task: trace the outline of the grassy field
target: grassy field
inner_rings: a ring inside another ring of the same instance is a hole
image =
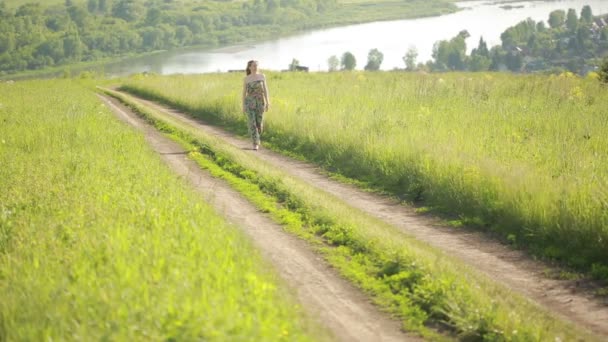
[[[265,139],[276,147],[318,162],[330,170],[358,179],[430,210],[449,214],[454,227],[465,225],[496,233],[516,246],[525,246],[538,255],[563,261],[600,279],[608,280],[608,142],[607,95],[597,81],[567,75],[556,76],[492,74],[458,74],[354,73],[299,74],[273,73],[268,75],[273,108],[267,116]],[[217,75],[196,76],[136,76],[126,82],[128,89],[152,98],[157,98],[204,118],[221,123],[245,135],[245,117],[240,112],[241,75]]]
[[[211,340],[226,341],[319,340],[321,332],[310,333],[315,328],[246,239],[233,227],[229,225],[168,169],[155,153],[148,148],[142,136],[114,118],[90,90],[74,81],[53,81],[0,83],[0,248],[0,341],[84,340]]]
[[[132,107],[154,125],[190,151],[189,156],[216,177],[224,179],[252,202],[291,232],[306,240],[322,254],[344,276],[369,294],[376,303],[402,320],[406,330],[416,331],[430,340],[501,341],[595,340],[591,336],[552,315],[466,266],[440,252],[345,204],[339,200],[260,160],[252,153],[227,144],[167,115],[133,103],[128,96],[114,94]]]

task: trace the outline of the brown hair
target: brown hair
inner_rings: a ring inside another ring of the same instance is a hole
[[[255,63],[257,64],[257,61],[253,60],[249,60],[251,61],[248,61],[246,70],[246,74],[249,75],[251,74],[251,70],[250,69],[251,65]]]

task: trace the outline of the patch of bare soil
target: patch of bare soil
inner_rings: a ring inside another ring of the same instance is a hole
[[[284,232],[281,227],[263,214],[223,181],[214,178],[187,157],[186,151],[176,143],[165,137],[116,100],[105,96],[99,97],[119,118],[143,133],[148,143],[162,158],[175,173],[189,182],[203,197],[232,223],[239,227],[247,234],[264,257],[273,265],[311,317],[330,330],[331,334],[338,340],[345,341],[420,341],[418,337],[408,335],[402,331],[400,323],[377,309],[364,294],[336,274],[321,257],[312,252],[306,243]]]
[[[448,255],[455,257],[485,274],[490,278],[521,294],[530,300],[568,320],[597,334],[608,338],[608,302],[593,296],[593,286],[574,280],[562,280],[549,278],[547,270],[551,267],[541,262],[534,260],[527,254],[513,249],[487,237],[482,233],[448,227],[437,219],[416,213],[412,208],[380,195],[365,192],[353,186],[344,184],[330,179],[315,165],[295,160],[262,148],[254,153],[260,158],[315,187],[327,192],[341,199],[346,203],[386,222],[394,226],[413,237],[441,250]],[[137,99],[140,103],[170,115],[226,142],[242,149],[251,149],[250,140],[238,137],[215,126],[209,125],[180,112],[143,99]]]

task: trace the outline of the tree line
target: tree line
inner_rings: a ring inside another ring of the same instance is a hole
[[[460,70],[479,71],[499,71],[530,72],[553,69],[564,70],[583,74],[594,69],[600,58],[608,52],[608,16],[603,16],[594,17],[590,6],[584,6],[579,16],[575,9],[563,10],[556,10],[550,13],[547,26],[544,21],[536,22],[529,18],[506,30],[501,35],[501,44],[490,48],[482,37],[477,45],[468,56],[465,40],[468,36],[468,32],[462,31],[454,38],[437,42],[434,46],[433,53],[433,60],[418,67],[434,71]]]
[[[482,36],[476,47],[467,55],[466,39],[470,36],[466,30],[459,32],[453,39],[437,41],[434,45],[432,55],[433,59],[424,63],[417,63],[418,52],[415,47],[410,47],[402,58],[407,71],[421,70],[429,72],[454,71],[497,71],[530,72],[545,70],[568,71],[583,74],[597,69],[602,57],[608,54],[608,16],[594,17],[590,6],[584,6],[579,16],[574,9],[554,11],[550,13],[547,26],[543,21],[537,22],[531,19],[527,19],[501,33],[501,44],[490,48]],[[347,52],[340,57],[332,55],[327,62],[329,71],[355,69],[357,63],[354,54]],[[384,55],[376,49],[371,49],[364,70],[379,70]]]
[[[0,0],[0,74],[39,69],[78,62],[94,61],[102,58],[131,55],[192,45],[215,46],[264,37],[282,32],[300,29],[309,18],[321,15],[336,6],[336,0],[257,0],[241,2],[231,1],[209,1],[203,2],[168,0],[84,0],[80,1],[66,0],[63,4],[44,6],[39,3],[28,3],[10,10],[4,1]]]

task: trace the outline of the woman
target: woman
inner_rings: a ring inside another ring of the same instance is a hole
[[[257,61],[252,60],[247,63],[246,76],[243,83],[243,102],[242,100],[243,111],[248,115],[248,127],[253,143],[253,150],[258,150],[260,143],[260,136],[263,130],[263,116],[264,112],[268,111],[269,107],[268,91],[266,83],[266,79],[264,75],[258,73],[258,65]]]

